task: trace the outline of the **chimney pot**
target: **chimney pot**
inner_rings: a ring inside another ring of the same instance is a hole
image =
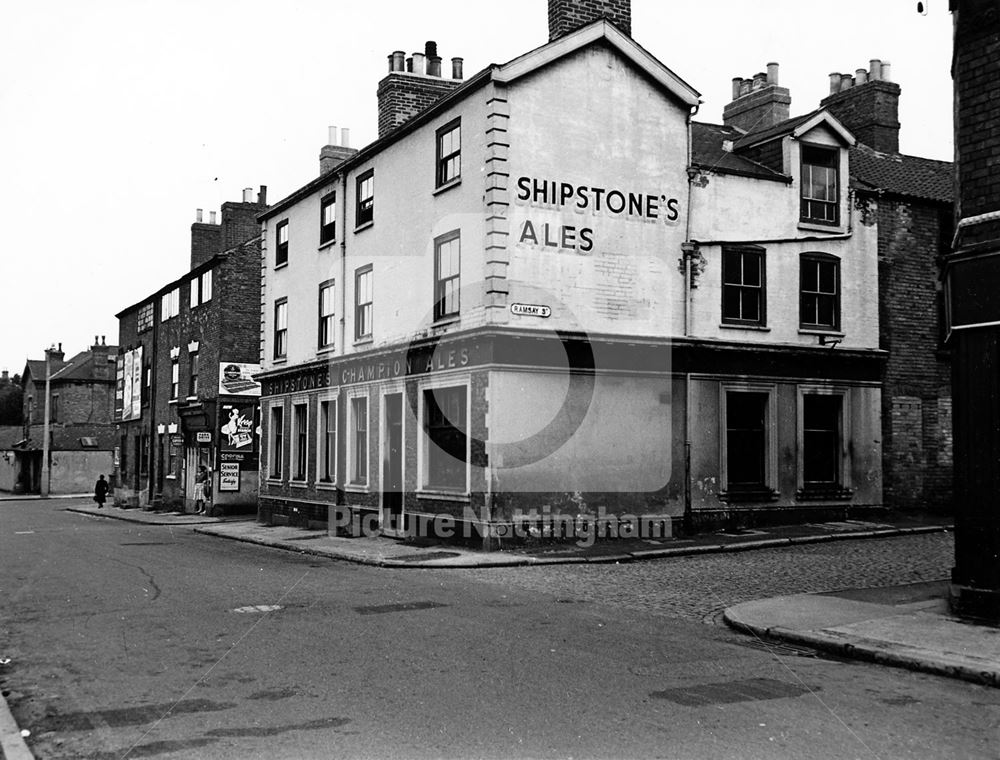
[[[196,222],[198,223],[202,223],[203,221],[203,210],[199,208],[200,209],[196,209]]]
[[[855,73],[855,81],[856,85],[864,85],[867,81],[867,70],[863,68],[858,68]]]
[[[406,66],[405,68],[406,72],[411,73],[413,72],[413,61],[412,57],[406,57]]]
[[[341,128],[341,141],[340,145],[343,147],[350,147],[349,144],[350,131],[349,128]]]
[[[853,77],[849,74],[842,74],[841,76],[840,91],[845,91],[849,89],[853,86]]]
[[[769,62],[767,65],[767,84],[777,86],[779,83],[778,78],[779,68],[779,64],[775,62]]]
[[[211,211],[209,215],[209,219],[210,219],[209,223],[212,224],[216,224],[216,213],[215,211]]]
[[[412,73],[422,75],[426,73],[425,60],[424,54],[418,52],[414,52],[411,57],[412,61]]]
[[[98,341],[98,337],[96,334],[94,337],[94,341],[93,345],[95,346],[99,345]]]
[[[736,100],[740,95],[742,79],[741,77],[734,77],[732,80],[732,100]]]
[[[406,57],[404,51],[397,50],[392,53],[392,62],[390,71],[397,71],[401,72],[406,70]]]
[[[463,58],[459,57],[454,57],[451,59],[452,63],[452,78],[458,80],[463,79]]]
[[[266,205],[266,199],[267,189],[266,185],[262,185],[259,187],[258,200],[258,204],[262,205]]]
[[[752,89],[757,90],[761,88],[765,85],[767,78],[767,74],[763,72],[759,72],[754,75],[752,82]]]
[[[387,55],[388,67],[388,72],[392,73],[394,71],[395,59],[394,54],[391,53]]]
[[[432,58],[437,56],[437,46],[435,41],[430,40],[425,43],[424,55],[428,58]]]
[[[740,95],[742,96],[747,94],[751,91],[752,80],[748,79],[742,79],[740,87]]]
[[[248,203],[252,202],[252,188],[248,187],[243,189],[243,202]]]
[[[882,79],[882,63],[880,59],[871,59],[869,63],[869,77],[870,81],[877,81]]]
[[[101,337],[101,344],[102,346],[106,346],[106,337],[107,336],[103,335]]]
[[[427,57],[427,74],[436,77],[441,77],[441,63],[442,59],[438,56]]]
[[[888,82],[892,82],[891,73],[891,63],[887,61],[883,61],[881,64],[881,77],[882,81]]]
[[[337,145],[337,126],[328,126],[328,139],[327,144],[332,145]]]
[[[840,72],[832,72],[829,74],[830,86],[830,94],[833,94],[839,91],[840,88],[841,76]]]

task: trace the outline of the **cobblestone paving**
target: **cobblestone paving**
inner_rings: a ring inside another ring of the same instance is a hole
[[[551,594],[559,598],[586,601],[684,619],[716,624],[723,609],[741,602],[789,594],[896,585],[948,578],[954,557],[952,533],[934,534],[824,543],[724,554],[712,554],[615,564],[566,565],[458,570],[472,580]]]

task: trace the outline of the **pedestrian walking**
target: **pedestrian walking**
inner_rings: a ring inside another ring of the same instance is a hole
[[[205,514],[205,503],[207,498],[210,498],[210,486],[208,482],[209,473],[205,465],[200,465],[199,470],[195,478],[194,500],[196,509],[195,514]]]
[[[97,503],[98,508],[103,508],[109,489],[109,485],[103,474],[101,474],[95,484],[93,500]]]

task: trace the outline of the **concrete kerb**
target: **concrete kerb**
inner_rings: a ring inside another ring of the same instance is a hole
[[[423,560],[411,556],[405,560],[389,557],[366,556],[334,549],[318,549],[295,544],[288,540],[271,540],[258,536],[235,535],[190,523],[194,532],[311,555],[372,566],[392,568],[459,568],[536,566],[562,564],[606,564],[713,553],[734,552],[822,542],[945,532],[951,528],[939,526],[924,526],[769,539],[732,543],[645,550],[611,555],[585,556],[576,555],[542,556],[487,553],[467,553],[463,556]]]
[[[898,649],[900,645],[859,638],[846,638],[816,631],[796,631],[778,626],[766,627],[749,624],[737,618],[731,609],[726,609],[723,614],[723,621],[733,629],[753,636],[761,640],[781,641],[809,647],[842,657],[963,680],[1000,689],[1000,669],[993,668],[983,669],[947,661],[933,652],[914,648],[909,651]]]
[[[4,697],[0,695],[0,754],[7,760],[34,760],[34,757],[21,734],[21,730],[15,720]]]

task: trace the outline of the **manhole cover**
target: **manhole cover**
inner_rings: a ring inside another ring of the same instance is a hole
[[[685,706],[705,706],[752,701],[760,701],[801,696],[815,690],[805,686],[767,678],[750,678],[726,682],[682,687],[650,693],[652,697],[663,699]]]
[[[362,615],[380,614],[405,611],[429,609],[448,606],[444,604],[430,601],[413,602],[355,607],[356,612]]]

